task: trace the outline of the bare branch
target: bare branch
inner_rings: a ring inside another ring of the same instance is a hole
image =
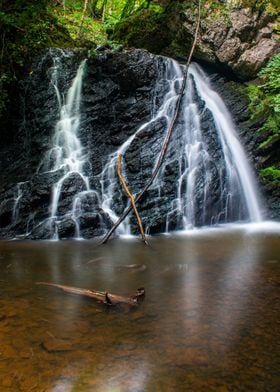
[[[121,173],[121,167],[122,155],[120,154],[117,161],[117,174],[122,185],[127,195],[131,202],[131,205],[135,213],[137,220],[139,228],[143,241],[146,245],[149,245],[146,238],[143,228],[142,222],[136,206],[134,197],[129,190],[127,185]]]
[[[178,117],[186,84],[189,65],[191,61],[196,44],[198,36],[200,23],[201,5],[201,0],[199,0],[198,7],[198,12],[197,23],[193,43],[188,58],[184,72],[183,82],[179,93],[177,99],[174,114],[168,129],[166,135],[156,166],[153,172],[151,177],[148,181],[145,186],[139,194],[135,197],[134,202],[136,203],[142,198],[145,193],[149,188],[153,182],[158,173],[161,166],[164,160],[169,143],[173,129]],[[132,203],[124,212],[104,237],[100,243],[106,243],[112,234],[133,208]]]

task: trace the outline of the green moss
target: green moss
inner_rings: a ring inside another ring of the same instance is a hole
[[[45,47],[58,46],[74,46],[73,42],[66,29],[61,26],[51,11],[46,0],[38,0],[36,3],[29,0],[19,0],[11,3],[9,2],[2,4],[2,9],[0,13],[0,34],[2,45],[0,56],[0,115],[4,112],[8,102],[9,90],[13,88],[16,81],[26,70],[34,55],[37,51]]]
[[[129,17],[122,19],[116,23],[110,33],[110,38],[129,46],[133,46],[146,49],[154,53],[160,53],[162,49],[171,44],[173,31],[169,24],[178,19],[180,13],[183,8],[184,4],[176,1],[172,2],[164,0],[156,2],[150,2],[149,8],[143,7],[136,8],[132,14]]]
[[[112,39],[120,41],[126,44],[133,44],[136,40],[144,43],[146,38],[157,26],[161,18],[161,14],[155,12],[151,10],[142,10],[127,18],[123,21],[116,25],[114,31],[112,35]],[[142,46],[140,42],[139,46]]]
[[[87,43],[93,42],[97,44],[102,44],[106,43],[107,39],[107,35],[105,31],[105,27],[101,20],[97,19],[93,19],[91,15],[87,13],[83,21],[80,35],[81,39],[79,37],[81,21],[82,20],[83,8],[81,4],[73,2],[67,3],[67,7],[65,9],[62,7],[53,7],[52,10],[53,14],[56,18],[58,23],[64,27],[70,37],[73,41],[76,47],[81,45],[81,41],[83,45]]]
[[[230,23],[229,12],[228,7],[217,0],[206,0],[202,2],[201,18],[203,19],[207,19],[209,21],[213,21],[213,22],[219,19],[223,19],[226,24],[229,25]]]
[[[280,182],[280,170],[278,169],[274,166],[270,166],[270,167],[265,168],[260,171],[261,176],[265,179],[278,183]]]
[[[280,8],[279,4],[279,0],[231,0],[227,2],[227,6],[230,8],[251,8],[255,10],[265,11],[273,15],[275,15],[279,14]]]
[[[265,137],[259,147],[264,150],[269,152],[269,162],[275,164],[268,167],[263,168],[260,170],[260,174],[264,181],[274,188],[279,186],[280,179],[279,158],[274,150],[276,149],[280,139],[280,54],[276,54],[271,60],[259,73],[260,79],[258,85],[252,85],[248,87],[249,107],[252,119],[258,121],[261,125],[258,132]]]
[[[258,131],[267,134],[267,138],[260,144],[260,148],[266,148],[276,141],[280,140],[280,54],[276,54],[272,59],[259,73],[260,80],[258,85],[252,85],[248,87],[248,95],[250,103],[249,108],[252,114],[252,119],[257,120],[263,123]]]

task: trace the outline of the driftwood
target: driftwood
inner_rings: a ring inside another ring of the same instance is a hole
[[[127,185],[121,173],[121,167],[122,155],[120,154],[117,161],[117,174],[122,185],[127,195],[131,202],[131,205],[134,211],[138,224],[139,228],[142,238],[143,242],[147,245],[149,245],[147,240],[145,234],[140,216],[137,209],[134,197],[129,190]]]
[[[165,157],[170,140],[173,129],[178,117],[186,84],[189,65],[191,61],[196,44],[198,36],[200,21],[201,1],[199,0],[198,7],[198,17],[197,22],[194,39],[188,58],[184,71],[183,82],[179,93],[177,99],[174,114],[168,129],[166,135],[156,166],[150,178],[140,193],[133,199],[136,204],[143,196],[149,188],[153,182],[157,175],[161,167]],[[123,213],[104,237],[101,242],[101,244],[106,243],[112,234],[126,217],[133,208],[132,203]]]
[[[80,288],[57,284],[44,282],[36,282],[36,284],[49,286],[57,288],[67,293],[78,295],[85,297],[91,298],[103,303],[104,304],[109,306],[126,305],[130,307],[134,307],[144,300],[145,292],[144,288],[139,288],[136,293],[133,297],[129,297],[113,294],[108,292],[104,292],[87,289]]]

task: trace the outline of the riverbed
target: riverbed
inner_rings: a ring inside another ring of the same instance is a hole
[[[277,392],[280,384],[280,323],[279,319],[280,301],[280,226],[276,224],[263,225],[233,226],[196,230],[172,235],[149,238],[150,247],[145,246],[138,238],[113,239],[105,245],[99,245],[97,241],[0,241],[0,391],[111,392],[203,391],[207,392],[246,391]],[[133,296],[137,288],[144,287],[146,291],[145,301],[134,309],[107,306],[89,299],[65,293],[54,288],[35,284],[42,281],[98,290],[124,295]]]

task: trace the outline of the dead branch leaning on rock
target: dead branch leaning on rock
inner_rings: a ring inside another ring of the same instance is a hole
[[[121,153],[118,157],[117,164],[117,174],[122,185],[129,199],[130,199],[131,205],[135,213],[135,217],[136,216],[139,228],[142,238],[143,242],[147,245],[149,245],[145,235],[141,219],[137,209],[134,197],[129,190],[127,185],[121,173],[121,166],[122,156]]]
[[[195,47],[197,41],[200,23],[201,1],[199,0],[198,7],[198,15],[196,28],[193,42],[188,58],[185,68],[184,73],[182,85],[179,93],[177,99],[174,114],[168,129],[166,135],[156,166],[153,172],[151,177],[148,181],[145,186],[139,194],[134,198],[134,202],[136,203],[142,198],[144,194],[149,188],[153,182],[158,173],[161,166],[164,160],[174,126],[177,120],[186,84],[188,72],[189,65],[192,58]],[[106,243],[112,234],[126,217],[133,208],[132,203],[124,212],[117,221],[107,233],[102,240],[100,244]]]

